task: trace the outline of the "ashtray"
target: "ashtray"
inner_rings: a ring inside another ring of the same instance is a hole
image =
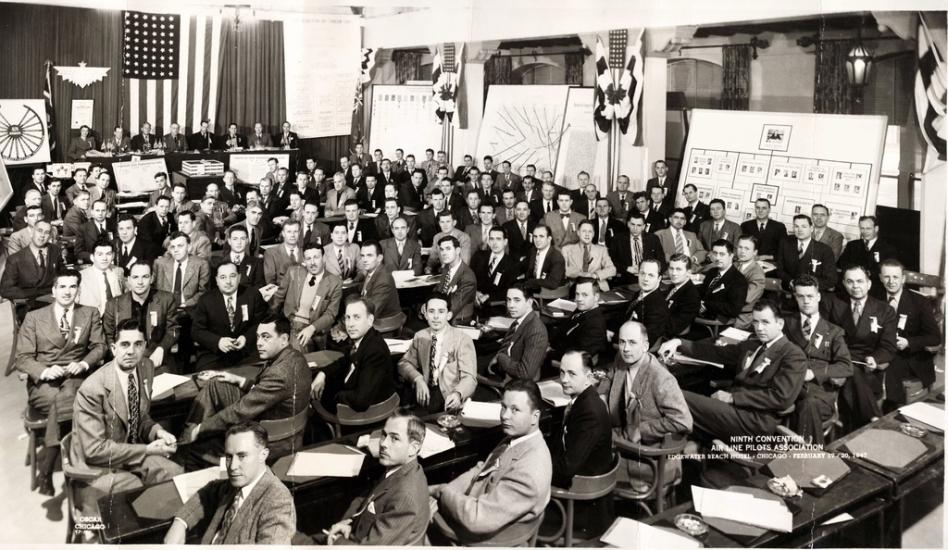
[[[803,493],[790,476],[785,476],[781,478],[774,478],[768,479],[767,484],[768,489],[775,494],[783,498],[800,496]]]
[[[680,530],[691,536],[700,536],[706,534],[708,530],[707,524],[699,516],[686,513],[675,515],[674,522],[675,526]]]
[[[461,424],[460,420],[458,416],[453,414],[443,414],[437,418],[438,425],[447,430],[450,430],[456,428]]]
[[[907,422],[905,423],[901,423],[899,427],[901,432],[909,436],[916,438],[922,438],[929,432],[926,429]]]

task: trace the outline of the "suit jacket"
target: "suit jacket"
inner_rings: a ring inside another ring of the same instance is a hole
[[[574,475],[595,476],[607,473],[613,465],[612,438],[609,415],[606,405],[599,397],[595,386],[590,386],[578,395],[564,414],[564,420],[561,428],[550,438],[553,470],[552,483],[555,487],[570,488]]]
[[[464,545],[474,542],[500,542],[522,536],[532,529],[549,501],[552,476],[552,461],[548,447],[540,434],[535,434],[515,446],[499,447],[494,450],[485,462],[481,462],[443,487],[439,503],[439,512]]]
[[[210,259],[212,248],[212,244],[210,239],[206,233],[195,229],[189,236],[191,240],[190,245],[190,255],[207,261]]]
[[[325,246],[323,255],[325,259],[325,267],[327,272],[334,274],[345,280],[353,278],[356,274],[359,259],[360,247],[355,244],[344,244],[340,250],[336,245],[331,243]],[[341,249],[343,268],[340,268],[338,257]]]
[[[351,242],[359,245],[368,240],[376,239],[374,221],[368,218],[364,219],[360,218],[356,223]],[[344,222],[346,223],[348,230],[348,222]]]
[[[712,319],[718,317],[733,319],[737,317],[745,306],[748,289],[747,279],[736,269],[732,266],[724,274],[714,287],[710,288],[711,284],[717,276],[719,272],[718,268],[714,268],[707,272],[701,287],[701,294],[706,310],[701,316]]]
[[[584,312],[576,310],[565,320],[557,325],[553,330],[550,340],[550,345],[560,358],[566,351],[571,349],[585,351],[594,356],[606,350],[609,344],[606,337],[607,327],[606,320],[601,308],[597,307]]]
[[[781,222],[771,219],[767,220],[763,234],[760,230],[759,226],[759,222],[756,218],[743,222],[740,226],[742,235],[751,235],[757,237],[758,241],[758,255],[762,256],[767,255],[774,256],[778,253],[780,242],[788,238],[786,226]]]
[[[598,285],[601,290],[606,291],[610,288],[607,280],[616,276],[617,270],[606,247],[591,243],[589,255],[590,259],[587,272],[596,274],[599,278]],[[583,245],[579,243],[563,246],[562,254],[565,260],[565,274],[568,279],[576,279],[583,270]]]
[[[448,325],[439,337],[440,353],[436,359],[436,363],[438,388],[445,399],[453,392],[457,392],[463,401],[472,395],[477,385],[477,358],[473,341],[467,334],[456,328]],[[397,368],[399,375],[407,382],[412,385],[419,379],[427,384],[431,384],[433,373],[431,367],[432,330],[426,327],[415,334],[408,350],[399,360]]]
[[[391,221],[383,212],[374,220],[375,232],[376,238],[380,240],[393,238],[393,234],[391,228]],[[415,216],[403,216],[408,225],[408,240],[416,240],[417,228],[415,224]]]
[[[840,270],[840,282],[846,269],[855,265],[860,265],[867,269],[873,284],[869,291],[871,295],[881,299],[885,295],[884,288],[880,283],[880,263],[888,259],[898,259],[899,255],[895,247],[881,239],[876,239],[871,249],[867,250],[864,241],[857,239],[847,243],[836,265]]]
[[[670,210],[673,206],[677,196],[678,181],[669,174],[665,176],[664,182],[660,182],[658,177],[651,178],[647,181],[645,191],[647,196],[651,198],[651,189],[654,187],[662,187],[665,191],[665,198],[663,202],[671,202]]]
[[[149,263],[146,259],[146,243],[140,239],[136,237],[127,254],[123,254],[123,244],[121,240],[117,238],[112,241],[114,257],[113,261],[115,265],[121,267],[125,276],[129,275],[131,267],[139,262]]]
[[[352,529],[348,538],[341,541],[337,539],[333,544],[348,544],[398,546],[414,545],[424,535],[430,520],[430,509],[428,505],[428,490],[427,479],[421,466],[415,459],[395,469],[391,475],[384,477],[365,496],[354,499],[342,519],[352,519]]]
[[[617,358],[614,368],[609,370],[606,378],[600,385],[599,392],[604,398],[608,406],[611,424],[615,436],[630,439],[634,431],[638,430],[645,445],[660,442],[665,435],[691,433],[693,425],[693,418],[676,379],[653,354],[646,354],[641,361],[638,371],[629,388],[628,383],[629,366]]]
[[[709,205],[699,201],[696,202],[694,206],[687,204],[683,208],[685,212],[687,222],[686,223],[685,229],[689,231],[697,234],[697,233],[702,222],[710,218],[710,212]]]
[[[481,200],[481,204],[490,204],[496,208],[503,204],[502,191],[495,186],[492,186],[489,190],[485,191],[482,187],[478,187],[477,190]]]
[[[479,217],[476,212],[473,215],[465,203],[463,206],[456,208],[452,211],[456,220],[457,220],[456,227],[460,229],[464,230],[471,225],[480,223]]]
[[[260,288],[267,284],[265,278],[263,260],[246,252],[242,256],[242,261],[237,266],[240,277],[240,285],[249,287]],[[221,250],[212,253],[209,262],[209,270],[211,275],[216,277],[217,268],[224,263],[231,262],[231,254],[230,250]]]
[[[419,212],[425,205],[425,185],[424,180],[421,187],[416,189],[409,181],[401,183],[398,187],[398,201],[401,206],[413,209]]]
[[[344,215],[344,204],[347,200],[356,199],[356,192],[348,186],[344,186],[341,192],[337,192],[335,188],[330,188],[327,193],[324,215],[327,217],[340,216]]]
[[[130,149],[133,151],[142,151],[146,149],[146,143],[149,150],[155,147],[159,138],[153,134],[148,134],[147,138],[141,134],[137,134],[131,137],[130,144]]]
[[[790,289],[791,281],[804,273],[813,275],[819,282],[820,290],[825,291],[835,287],[838,276],[836,270],[835,257],[830,247],[811,238],[801,258],[799,255],[797,238],[782,240],[776,259],[776,276],[781,279],[786,289]]]
[[[573,202],[572,208],[574,211],[585,216],[589,219],[595,217],[595,203],[598,198],[591,201],[583,194]]]
[[[488,295],[490,301],[500,301],[505,300],[507,291],[514,283],[521,272],[521,263],[510,254],[505,253],[494,267],[493,273],[490,269],[491,250],[479,250],[472,256],[470,266],[475,276],[477,283],[477,291]]]
[[[447,276],[445,266],[442,266],[442,280],[435,288],[442,290],[447,295],[451,302],[451,310],[453,314],[452,321],[458,324],[466,324],[474,317],[474,304],[477,287],[477,280],[475,274],[467,264],[460,262],[452,278],[448,282],[443,281]]]
[[[19,299],[28,299],[49,294],[56,274],[62,265],[62,256],[60,250],[56,245],[48,244],[46,248],[46,267],[42,270],[31,247],[28,246],[6,258],[6,265],[0,280],[0,296],[10,300]]]
[[[265,228],[268,223],[266,217],[261,217],[260,223],[251,229],[245,220],[234,224],[228,227],[241,226],[245,228],[248,232],[248,243],[246,253],[252,256],[262,256],[262,250],[261,245],[264,239],[266,233]]]
[[[658,211],[651,207],[649,209],[645,214],[645,233],[655,233],[660,230],[668,227],[667,213],[665,211],[664,203]],[[663,202],[667,204],[668,200]]]
[[[532,232],[537,224],[532,218],[526,221],[526,238],[524,238],[520,230],[519,222],[515,220],[509,221],[502,225],[507,234],[508,242],[508,250],[512,256],[522,263],[526,258],[532,247]]]
[[[361,283],[361,295],[373,303],[375,307],[375,320],[379,320],[391,317],[399,313],[401,309],[399,298],[393,277],[384,265],[380,265],[370,277],[365,273],[360,272]]]
[[[627,310],[626,318],[640,322],[645,326],[650,346],[660,341],[668,331],[668,327],[670,320],[670,312],[663,292],[658,288],[645,295],[640,290],[631,302]]]
[[[44,220],[51,221],[64,219],[64,216],[68,209],[68,201],[62,196],[57,197],[57,211],[54,212],[51,195],[47,194],[42,197],[40,205],[44,216]]]
[[[508,222],[515,219],[514,208],[511,208],[509,212],[503,205],[503,202],[495,208],[495,222],[497,226],[502,226]]]
[[[163,136],[163,140],[166,153],[183,152],[188,149],[187,138],[182,134],[178,134],[173,136],[169,133]]]
[[[107,298],[105,287],[104,272],[91,265],[80,270],[81,279],[77,304],[97,308],[100,315],[104,314]],[[122,269],[111,265],[107,271],[111,274],[109,278],[112,297],[120,296],[125,290],[124,285],[124,274]]]
[[[161,347],[168,353],[177,341],[180,335],[177,308],[173,295],[168,292],[152,289],[148,300],[146,322],[144,329],[146,343],[145,356],[149,356],[156,348]],[[102,321],[106,344],[110,346],[115,340],[117,327],[120,322],[132,317],[132,293],[129,291],[115,297],[106,303]]]
[[[195,132],[188,137],[188,144],[190,149],[195,150],[210,150],[215,144],[215,137],[213,133],[209,132],[203,135],[199,132]]]
[[[630,212],[634,207],[634,203],[632,198],[633,192],[630,190],[624,191],[624,198],[621,192],[617,190],[608,193],[606,197],[611,207],[611,212],[613,216],[623,221],[627,220]]]
[[[370,194],[368,187],[364,185],[357,190],[357,198],[360,207],[367,213],[381,213],[384,209],[384,183],[378,182]],[[377,177],[381,178],[381,175]]]
[[[267,468],[263,476],[243,502],[221,539],[221,544],[289,545],[296,531],[296,511],[292,495],[279,479]],[[190,530],[209,517],[207,528],[200,542],[204,545],[210,545],[222,525],[224,516],[234,499],[236,491],[227,480],[218,480],[210,483],[197,492],[175,513],[175,517],[184,520]]]
[[[283,244],[279,243],[269,248],[265,251],[263,260],[264,268],[264,276],[267,284],[274,284],[278,285],[282,284],[283,279],[288,268],[295,265],[301,265],[303,260],[303,251],[298,245],[295,250],[297,258],[295,263]]]
[[[565,281],[565,260],[561,252],[551,245],[546,251],[539,278],[536,271],[537,249],[531,248],[527,254],[525,268],[525,283],[533,287],[541,287],[549,289],[556,289],[563,285]]]
[[[865,361],[866,357],[871,356],[879,363],[889,363],[897,353],[896,340],[898,328],[898,316],[889,304],[870,296],[866,297],[858,324],[854,324],[850,299],[842,300],[825,292],[821,305],[821,314],[826,316],[827,320],[841,327],[846,335],[846,344],[854,361]]]
[[[416,217],[417,235],[421,242],[421,246],[429,247],[433,245],[433,236],[441,231],[435,214],[433,208],[426,208],[419,213]]]
[[[593,242],[605,246],[611,250],[613,243],[622,238],[628,236],[628,228],[617,218],[611,216],[605,220],[605,231],[602,230],[602,220],[597,217],[591,219],[594,223],[594,233]]]
[[[182,276],[181,291],[182,295],[179,306],[186,307],[193,307],[204,294],[207,289],[210,276],[208,263],[204,260],[194,257],[189,257]],[[155,260],[154,266],[155,278],[155,288],[171,293],[174,291],[175,261],[169,257],[162,257]]]
[[[314,327],[317,334],[327,331],[332,325],[339,312],[339,307],[342,296],[342,279],[334,274],[324,271],[316,290],[316,299],[313,304],[306,306],[309,324]],[[273,300],[272,310],[277,310],[282,307],[283,315],[288,319],[293,320],[301,305],[300,302],[304,286],[309,283],[310,274],[304,266],[292,266],[287,272]]]
[[[390,271],[411,270],[417,276],[422,274],[424,266],[421,258],[420,247],[417,240],[413,237],[410,231],[409,236],[405,241],[401,255],[398,252],[397,243],[393,237],[384,239],[380,243],[382,251],[385,268]]]
[[[844,242],[844,238],[842,234],[829,226],[826,226],[823,231],[818,241],[830,247],[834,254],[834,257],[838,260],[843,250]],[[817,231],[814,227],[814,239]]]
[[[482,224],[478,222],[470,225],[466,226],[465,231],[470,240],[470,246],[472,253],[481,250],[489,250],[488,242],[483,236]],[[494,227],[497,225],[492,225],[488,227]]]
[[[627,270],[633,265],[633,255],[632,236],[627,232],[614,241],[610,253],[617,268],[617,272],[623,281],[627,281],[634,278]],[[657,259],[664,265],[665,261],[664,250],[660,241],[655,235],[648,233],[641,233],[642,255],[640,260],[651,259]]]
[[[67,365],[71,362],[86,362],[91,368],[95,368],[105,355],[105,343],[99,312],[95,308],[73,305],[72,332],[65,339],[59,329],[60,319],[55,318],[54,304],[28,312],[19,330],[16,345],[16,369],[24,373],[29,377],[28,390],[40,383],[40,377],[45,369],[53,365]]]
[[[91,257],[97,241],[102,240],[111,241],[114,237],[113,232],[109,230],[107,222],[102,222],[106,229],[105,231],[100,233],[94,221],[90,219],[80,226],[76,242],[75,249],[76,255],[78,260],[83,263],[91,263]]]
[[[272,147],[273,143],[270,134],[264,132],[259,135],[255,134],[251,134],[249,137],[249,146],[256,149]]]
[[[536,311],[530,311],[512,333],[509,329],[501,342],[501,347],[495,358],[500,368],[506,375],[506,379],[518,378],[538,381],[549,342],[547,330]]]
[[[29,247],[32,240],[33,233],[31,227],[27,226],[14,232],[8,238],[7,243],[7,251],[8,257],[25,248]],[[52,225],[50,238],[48,242],[56,242],[58,238],[58,233],[56,227]]]
[[[458,181],[467,181],[469,172],[475,166],[468,167],[464,165],[459,165],[456,169],[452,178],[453,180]]]
[[[698,239],[696,235],[690,231],[682,230],[683,237],[687,244],[688,250],[694,263],[699,264],[703,263],[707,253],[704,247]],[[671,228],[667,228],[654,233],[661,243],[665,256],[665,264],[669,261],[672,255],[676,253],[675,239]]]
[[[197,361],[199,365],[206,366],[214,362],[224,365],[235,365],[252,355],[256,354],[256,332],[258,324],[267,314],[269,308],[256,289],[237,288],[234,310],[234,329],[230,328],[224,295],[216,288],[203,294],[197,302],[192,312],[191,334],[194,342],[198,344]],[[236,338],[244,335],[246,342],[242,349],[225,353],[220,351],[219,343],[222,338]]]
[[[236,134],[232,137],[228,132],[218,137],[218,148],[222,150],[242,148],[246,148],[247,144],[247,138],[241,134]]]
[[[449,233],[439,232],[435,234],[432,240],[432,247],[426,265],[433,272],[440,264],[440,257],[437,247],[441,238],[451,235],[457,238],[461,247],[460,252],[462,263],[469,264],[472,252],[471,239],[467,233],[455,227]]]
[[[766,278],[763,270],[757,262],[756,261],[746,263],[735,262],[734,267],[738,269],[744,276],[748,284],[747,292],[745,302],[742,313],[750,313],[753,307],[763,294],[766,286]]]
[[[784,336],[805,352],[807,362],[806,368],[813,372],[814,378],[805,384],[801,395],[824,399],[828,404],[833,404],[837,390],[830,379],[835,378],[847,378],[853,376],[853,368],[843,329],[820,316],[809,339],[802,333],[802,322],[800,313],[784,317]]]
[[[71,206],[63,218],[63,235],[67,237],[80,236],[81,226],[89,220],[86,213],[75,206]],[[141,233],[141,229],[139,226],[139,233]]]
[[[728,241],[736,247],[738,239],[742,234],[741,226],[732,221],[724,219],[721,223],[721,230],[717,232],[714,231],[715,220],[711,219],[707,219],[700,223],[698,231],[699,238],[706,250],[711,250],[713,243],[721,238]]]
[[[587,218],[585,215],[572,211],[569,215],[569,221],[567,226],[564,230],[563,221],[561,215],[558,211],[547,213],[544,217],[544,224],[549,227],[553,235],[553,241],[556,248],[561,249],[566,245],[580,241],[577,232],[579,222]]]
[[[137,230],[137,240],[142,240],[146,247],[146,257],[142,260],[150,262],[162,255],[164,242],[176,228],[173,220],[169,213],[166,223],[162,225],[157,215],[154,211],[149,211],[139,220]]]
[[[286,134],[282,133],[274,134],[272,142],[273,141],[274,145],[283,148],[295,149],[299,148],[299,139],[297,133],[291,131]]]
[[[674,338],[688,329],[700,311],[701,296],[698,288],[689,278],[679,289],[675,290],[671,286],[665,294],[665,298],[669,312],[669,319],[665,337]]]
[[[345,404],[357,412],[366,411],[371,405],[386,401],[394,392],[394,370],[389,349],[380,333],[371,327],[364,336],[355,351],[350,350],[343,361],[339,361],[325,369],[327,380],[327,388],[322,397],[322,405],[334,413],[338,404]],[[330,384],[339,390],[333,394],[329,390]]]
[[[505,174],[501,173],[498,173],[494,181],[496,186],[502,191],[508,189],[513,190],[516,195],[522,192],[522,177],[512,171]]]
[[[907,363],[907,370],[919,378],[927,388],[935,381],[934,368],[934,355],[925,348],[941,344],[941,334],[928,299],[904,287],[896,311],[897,317],[897,335],[906,339],[909,346],[905,349],[897,352],[894,362],[903,361]]]

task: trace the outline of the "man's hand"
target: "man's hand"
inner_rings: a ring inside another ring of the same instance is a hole
[[[657,355],[664,361],[666,361],[676,353],[678,348],[681,344],[681,339],[675,338],[661,344]]]
[[[301,330],[297,335],[298,344],[302,347],[306,346],[312,338],[315,333],[315,328],[313,325],[309,325]]]
[[[875,359],[871,356],[866,356],[865,361],[867,370],[874,371],[878,369],[879,367]]]
[[[463,400],[460,393],[455,391],[448,395],[445,401],[445,408],[446,412],[454,412],[462,408]]]
[[[269,284],[260,288],[259,292],[264,301],[267,302],[274,296],[279,287],[274,284]]]
[[[78,362],[73,361],[66,366],[66,370],[70,376],[75,376],[80,374],[86,369]]]
[[[159,346],[152,353],[149,358],[152,362],[156,368],[162,365],[164,357],[164,349]]]
[[[721,390],[719,390],[711,395],[712,398],[728,404],[733,404],[733,397],[731,393]]]
[[[334,326],[330,331],[330,335],[333,340],[338,343],[344,342],[348,336],[343,329],[339,326]]]
[[[438,503],[437,499],[433,497],[429,497],[429,503],[430,517],[433,517],[438,511]]]
[[[429,486],[429,496],[435,499],[439,499],[443,488],[444,484],[435,484]]]
[[[312,398],[316,400],[320,400],[324,389],[325,389],[325,373],[319,372],[316,376],[311,385],[311,394]]]
[[[246,337],[242,335],[235,339],[234,340],[234,345],[236,350],[239,350],[243,349],[246,344]]]
[[[489,300],[489,295],[485,293],[480,292],[476,292],[475,298],[476,304],[477,305],[481,305]]]
[[[897,340],[896,341],[898,350],[901,351],[905,350],[909,345],[907,339],[901,336],[897,336]]]
[[[166,445],[171,446],[176,446],[177,442],[177,438],[172,434],[163,429],[158,428],[155,435],[155,441],[159,440],[163,441]]]
[[[418,377],[415,382],[416,400],[419,405],[427,406],[430,396],[430,392],[428,387],[423,377]]]
[[[148,444],[146,448],[146,455],[153,456],[160,456],[169,457],[176,451],[176,445],[167,445],[163,439],[156,439]]]
[[[53,380],[57,379],[63,376],[66,372],[62,366],[54,365],[45,369],[40,376],[40,380],[46,381]]]
[[[228,353],[237,349],[234,344],[234,339],[225,337],[220,339],[218,345],[219,350],[224,353]]]
[[[808,382],[814,379],[816,377],[811,369],[807,369],[805,375],[805,381]]]
[[[352,519],[347,519],[332,525],[327,536],[327,545],[333,545],[333,540],[339,537],[346,539],[350,536]]]
[[[635,266],[631,266],[627,267],[626,271],[631,274],[636,275],[638,274],[638,268]]]

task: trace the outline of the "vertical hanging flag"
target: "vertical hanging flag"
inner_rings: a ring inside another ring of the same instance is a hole
[[[373,48],[361,48],[361,60],[360,77],[356,82],[353,106],[353,115],[350,135],[351,145],[358,143],[366,145],[363,140],[364,136],[364,87],[371,79],[371,71],[375,63],[375,58],[378,50]]]
[[[361,83],[368,83],[371,79],[370,73],[375,64],[375,58],[377,53],[377,49],[371,48],[362,48],[361,53]]]
[[[620,109],[616,113],[620,129],[623,134],[628,134],[631,127],[631,136],[634,141],[637,136],[637,112],[642,90],[643,71],[641,54],[642,44],[641,39],[645,29],[642,29],[632,47],[631,51],[628,56],[628,62],[618,84],[619,89],[626,90],[627,101],[622,102]]]
[[[49,148],[50,159],[55,160],[56,145],[55,118],[53,103],[51,81],[51,74],[52,62],[48,59],[45,63],[45,74],[43,95],[45,104],[47,129]]]
[[[915,105],[919,126],[926,141],[930,147],[928,156],[931,157],[933,152],[937,154],[937,160],[946,161],[946,129],[945,125],[946,103],[946,62],[940,57],[923,19],[920,20],[918,35],[918,69],[915,82]],[[929,167],[934,159],[930,158],[925,162]]]
[[[594,113],[594,125],[597,141],[600,141],[606,137],[610,129],[613,120],[605,114],[609,103],[606,94],[611,94],[614,87],[614,83],[605,54],[605,48],[597,35],[596,44],[596,64],[597,76],[595,88]]]
[[[461,55],[455,55],[454,44],[445,44],[443,48],[437,48],[433,59],[432,74],[432,86],[434,103],[436,108],[435,113],[439,120],[439,124],[443,124],[445,116],[451,122],[457,109],[456,103],[461,67]]]

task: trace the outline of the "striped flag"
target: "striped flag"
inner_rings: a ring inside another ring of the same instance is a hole
[[[644,29],[639,34],[637,39],[632,45],[632,50],[628,62],[619,81],[619,88],[626,90],[631,102],[630,109],[623,115],[621,111],[617,113],[620,130],[625,135],[631,127],[631,136],[634,140],[637,135],[637,112],[642,91],[643,69],[643,61],[641,55],[642,44],[641,40]]]
[[[936,152],[938,160],[946,161],[946,129],[945,125],[946,103],[946,69],[945,60],[940,57],[923,19],[919,22],[918,41],[918,69],[915,82],[915,103],[918,122],[923,135],[930,148]]]
[[[448,43],[437,49],[433,59],[432,72],[432,87],[434,103],[436,108],[435,113],[438,118],[439,124],[443,124],[445,116],[451,123],[458,108],[457,102],[458,96],[459,82],[461,75],[463,54],[463,43],[460,50],[456,55],[454,43]]]
[[[47,131],[49,147],[49,155],[51,160],[55,159],[56,144],[55,121],[55,115],[53,105],[51,79],[51,74],[52,62],[48,60],[45,63],[45,71],[44,88],[43,92],[47,122]]]
[[[605,138],[610,129],[612,123],[612,119],[605,116],[607,101],[606,97],[607,91],[611,90],[614,86],[614,82],[606,57],[604,45],[597,35],[596,46],[596,62],[597,78],[595,88],[594,113],[594,127],[597,140],[600,141]]]
[[[191,133],[199,129],[201,120],[211,120],[212,129],[217,108],[221,59],[221,16],[180,16],[180,30],[177,52],[177,79],[143,78],[125,78],[128,94],[127,122],[130,135],[136,135],[144,122],[151,123],[157,136],[167,133],[172,123],[179,123],[182,133]],[[161,17],[161,14],[143,14],[150,16]]]

